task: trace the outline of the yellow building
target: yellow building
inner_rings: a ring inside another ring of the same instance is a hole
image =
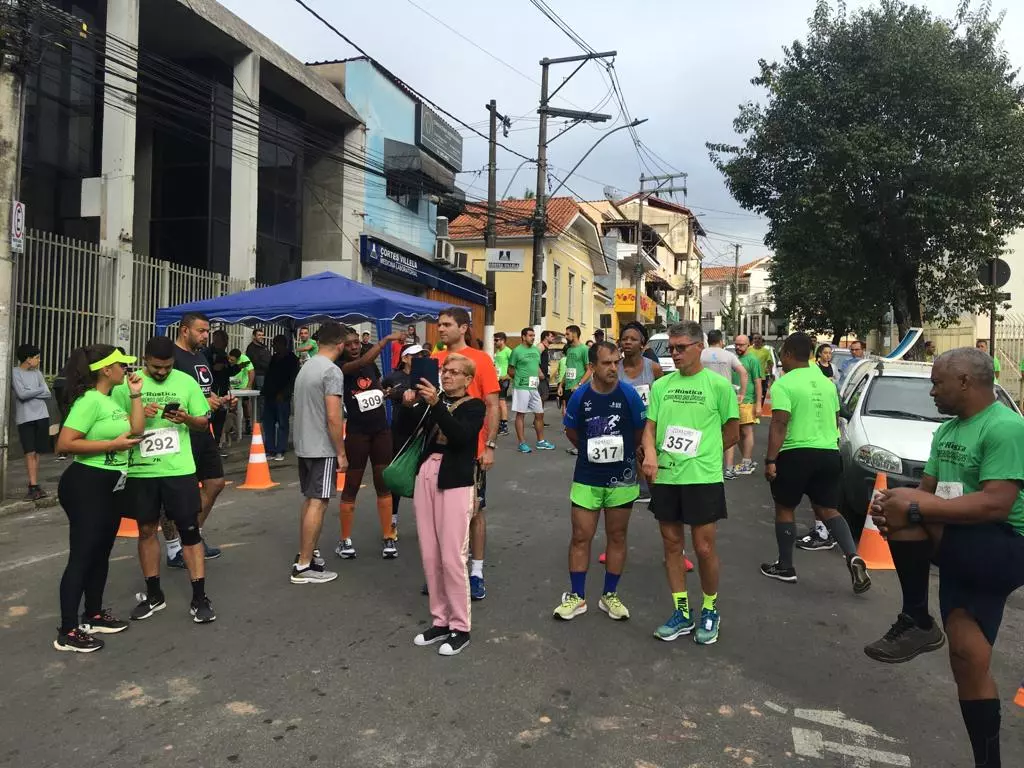
[[[556,197],[549,200],[547,206],[547,227],[542,260],[545,286],[542,328],[562,333],[568,324],[580,326],[584,338],[589,338],[600,325],[600,315],[611,312],[612,297],[594,281],[609,274],[598,227],[571,197]],[[496,295],[495,328],[516,340],[522,328],[531,325],[531,303],[533,276],[532,224],[535,207],[535,200],[505,200],[499,202],[497,217],[497,247],[503,251],[500,270],[495,270],[495,289]],[[466,269],[482,277],[486,276],[486,250],[484,240],[487,207],[472,203],[464,213],[449,223],[449,237],[457,253],[464,253]]]

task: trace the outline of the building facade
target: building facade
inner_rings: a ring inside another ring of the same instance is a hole
[[[768,270],[769,256],[736,267],[705,267],[702,271],[701,300],[702,308],[701,323],[705,330],[731,328],[731,323],[727,317],[731,311],[734,285],[738,285],[738,303],[739,327],[735,332],[749,335],[759,333],[770,339],[780,338],[787,332],[788,323],[773,316],[774,307],[769,297],[770,277]]]

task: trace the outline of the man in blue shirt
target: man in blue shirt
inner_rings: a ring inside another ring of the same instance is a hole
[[[617,595],[617,586],[626,558],[626,536],[632,505],[639,495],[637,466],[647,409],[634,387],[618,380],[619,349],[611,342],[596,342],[589,350],[592,378],[579,386],[568,402],[564,419],[567,437],[578,450],[570,497],[572,506],[572,537],[569,550],[570,591],[563,594],[561,602],[554,610],[554,616],[564,620],[570,620],[586,612],[585,583],[591,548],[601,510],[605,512],[607,547],[606,573],[599,608],[614,620],[629,619],[629,611]]]

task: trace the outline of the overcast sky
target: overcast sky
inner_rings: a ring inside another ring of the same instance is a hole
[[[720,0],[711,4],[676,0],[548,0],[550,6],[588,43],[599,51],[617,50],[615,65],[631,115],[649,120],[638,129],[640,138],[661,160],[645,157],[643,166],[625,129],[610,137],[590,155],[566,185],[582,198],[601,199],[606,184],[626,193],[637,191],[641,172],[661,174],[667,169],[689,173],[687,202],[709,232],[708,262],[721,261],[732,240],[742,241],[744,262],[763,255],[764,221],[738,208],[708,158],[705,141],[734,141],[731,124],[740,103],[763,96],[750,83],[759,58],[779,59],[782,46],[804,35],[814,0]],[[527,156],[536,157],[540,59],[579,54],[580,50],[533,6],[530,0],[374,0],[370,2],[306,0],[315,9],[380,62],[430,99],[486,134],[486,101],[495,98],[500,112],[516,118],[506,144]],[[359,54],[291,0],[219,0],[302,61],[348,58]],[[619,121],[597,126],[578,126],[550,146],[548,158],[555,175],[570,169],[608,126],[623,124],[602,69],[590,62],[560,93],[566,98],[558,106],[610,113]],[[463,169],[459,184],[472,199],[486,198],[486,141],[465,130]],[[995,8],[1009,7],[1003,29],[1003,42],[1017,66],[1024,64],[1024,2],[995,0]],[[499,195],[509,182],[520,159],[499,149]],[[526,167],[512,180],[511,196],[535,187],[535,169]],[[944,16],[953,14],[958,0],[922,0],[921,4]],[[552,88],[571,72],[573,65],[552,66]],[[487,51],[480,50],[423,12],[434,16]]]

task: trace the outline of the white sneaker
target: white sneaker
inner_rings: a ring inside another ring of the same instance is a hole
[[[352,539],[345,539],[339,541],[335,549],[335,554],[342,559],[354,559],[357,555]]]
[[[313,562],[308,567],[300,569],[297,565],[293,565],[291,572],[290,579],[291,583],[296,584],[310,584],[327,583],[334,580],[339,576],[336,572],[329,571]]]

